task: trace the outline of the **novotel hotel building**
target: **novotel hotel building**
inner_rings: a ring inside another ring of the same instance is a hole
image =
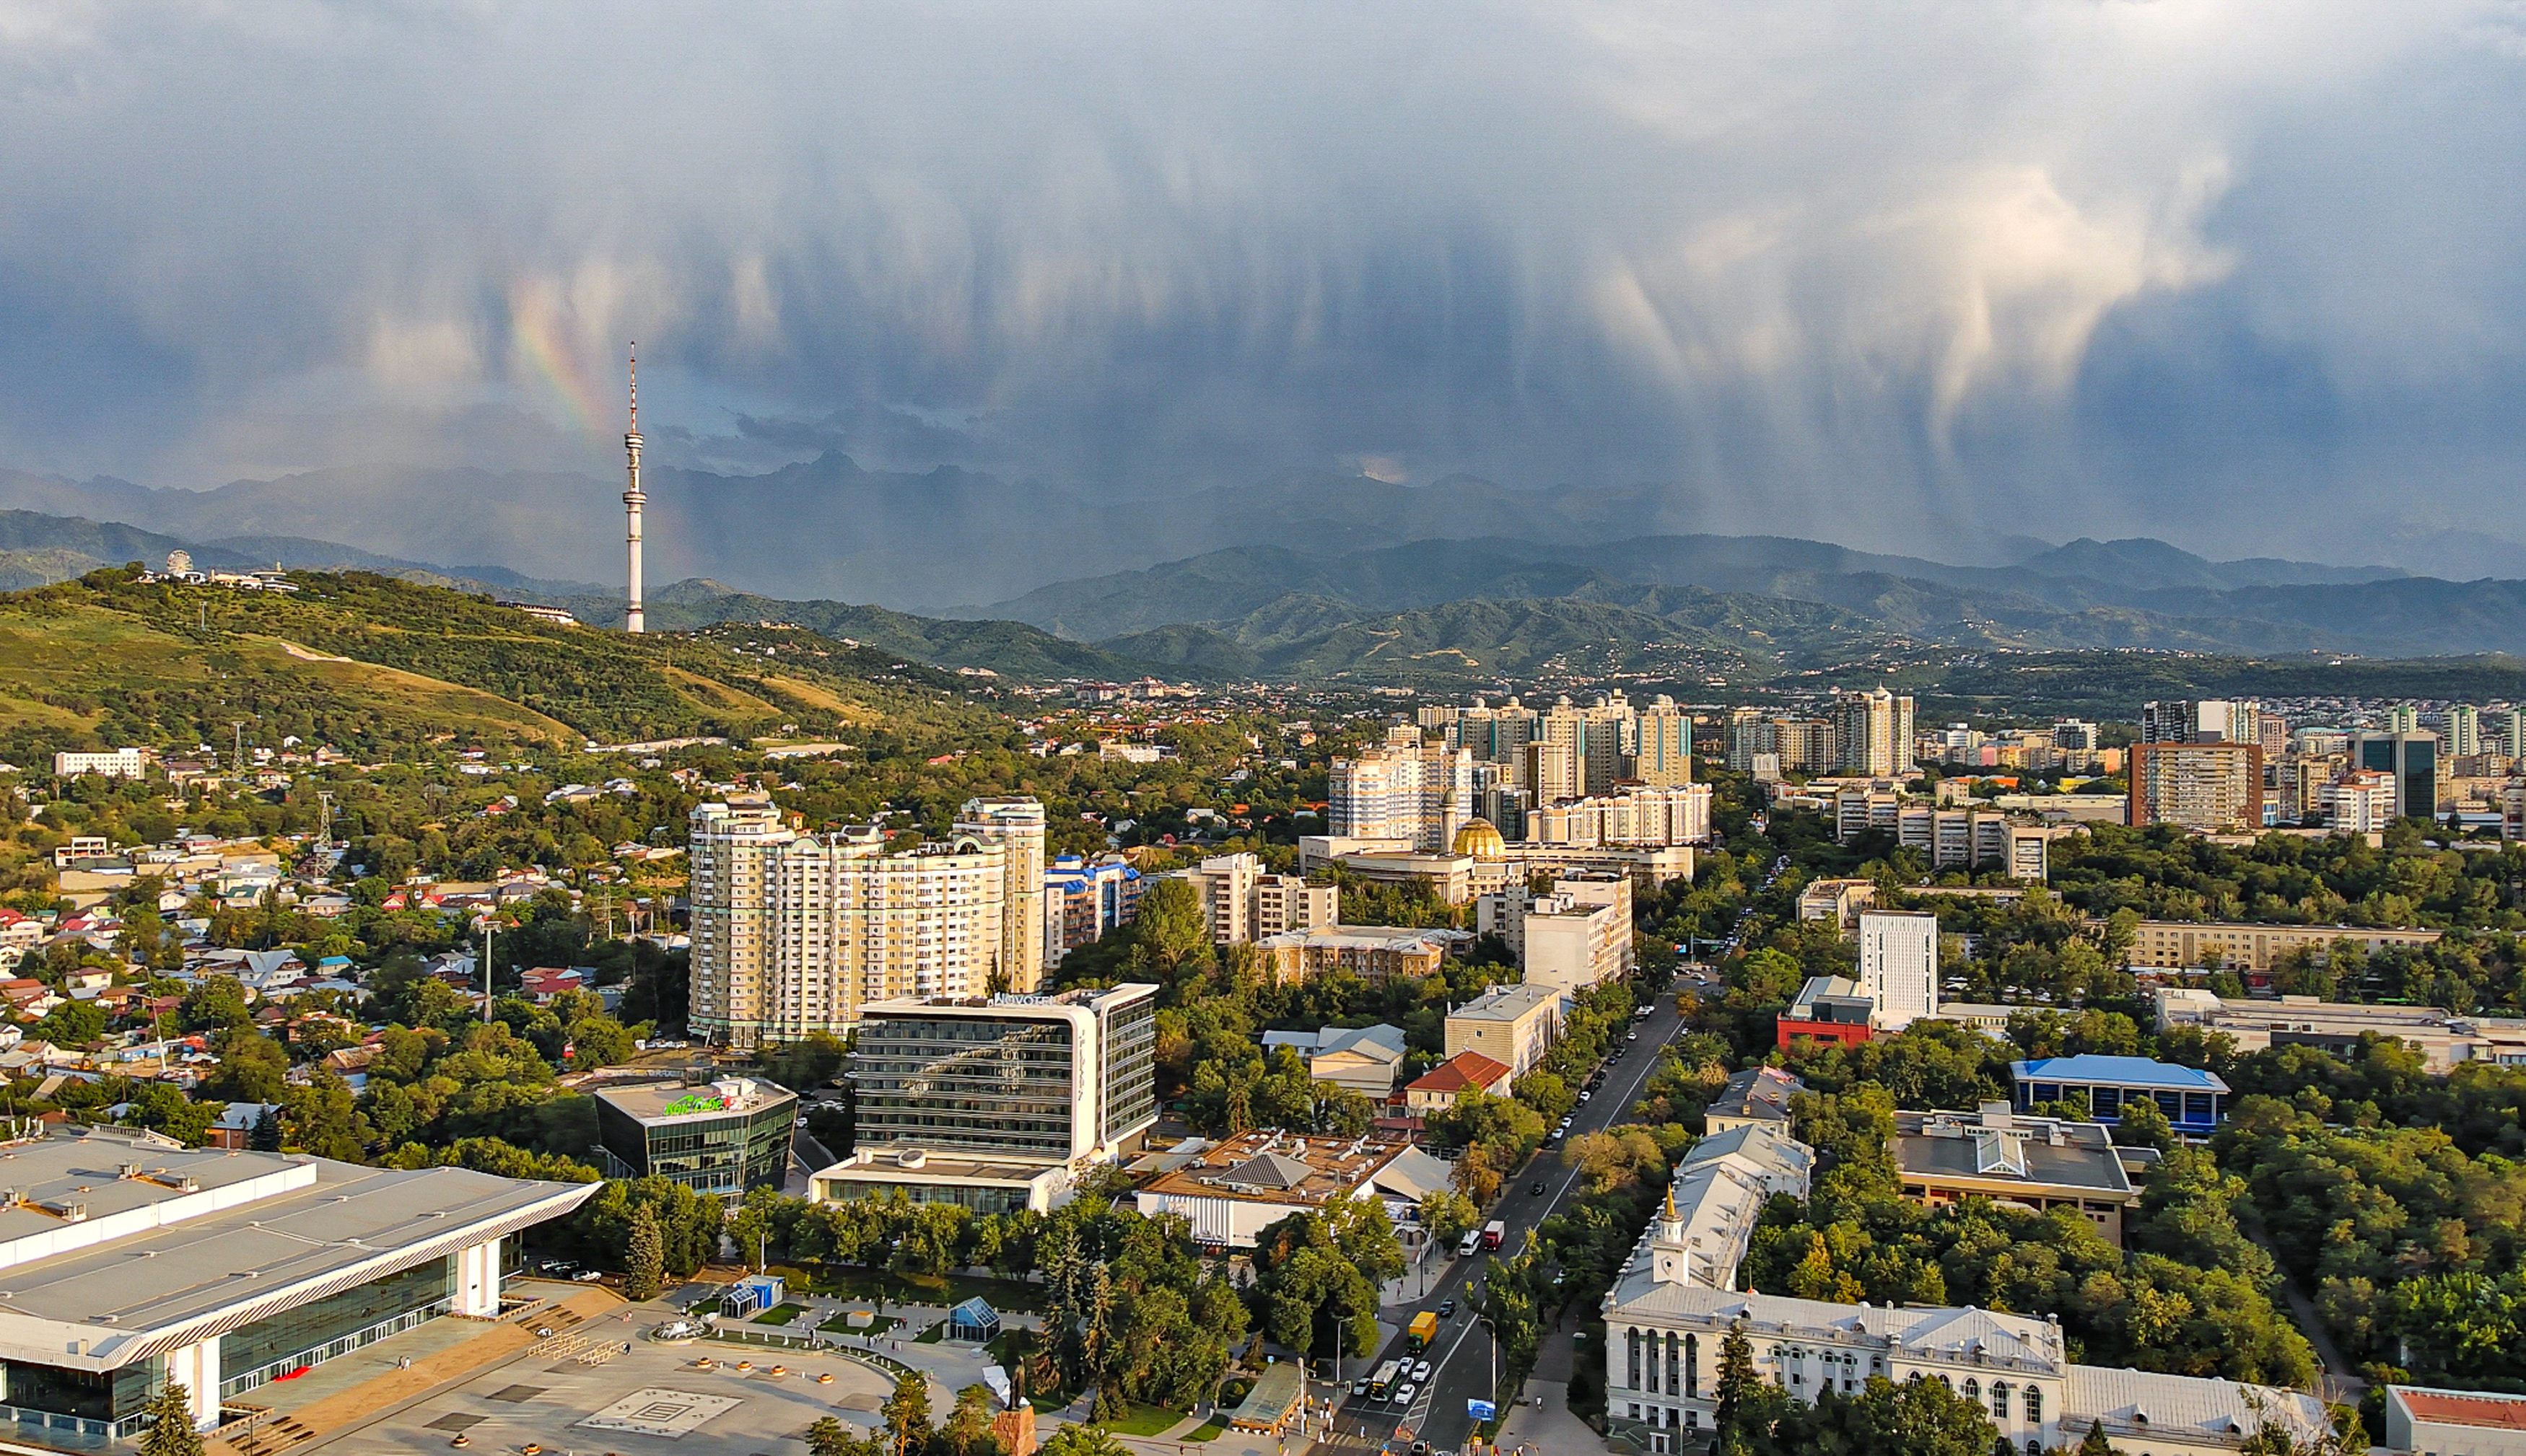
[[[303,1155],[186,1147],[149,1131],[61,1129],[0,1144],[0,1437],[91,1450],[138,1436],[149,1400],[171,1381],[186,1387],[198,1429],[218,1426],[223,1402],[442,1315],[492,1319],[500,1315],[504,1241],[576,1209],[600,1185],[515,1180],[459,1168],[380,1170]]]

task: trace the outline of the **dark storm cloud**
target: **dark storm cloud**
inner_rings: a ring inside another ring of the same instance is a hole
[[[2514,5],[1964,0],[1935,7],[1790,0],[1695,5],[664,5],[0,3],[0,464],[189,484],[357,459],[610,467],[624,339],[641,339],[655,436],[685,464],[752,470],[837,446],[892,467],[943,461],[1112,489],[1240,481],[1287,468],[1348,468],[1416,480],[1467,470],[1515,483],[1666,481],[1706,498],[1712,524],[1925,546],[1948,530],[2150,530],[2214,546],[2319,550],[2327,517],[2514,530],[2523,419],[2526,29]]]

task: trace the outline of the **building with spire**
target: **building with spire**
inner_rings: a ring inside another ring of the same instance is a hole
[[[645,631],[643,601],[643,510],[646,499],[641,487],[640,457],[644,441],[637,428],[636,369],[636,343],[630,356],[630,420],[625,441],[628,465],[628,487],[622,498],[627,511],[628,601],[626,630],[636,635]]]

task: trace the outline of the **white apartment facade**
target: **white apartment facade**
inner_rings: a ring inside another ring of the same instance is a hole
[[[1347,759],[1334,759],[1328,775],[1328,827],[1333,836],[1402,839],[1415,849],[1441,854],[1451,847],[1456,833],[1472,816],[1474,793],[1472,754],[1464,750],[1424,744],[1417,726],[1390,728],[1384,744]]]
[[[1174,873],[1195,888],[1215,945],[1250,943],[1269,936],[1335,925],[1339,914],[1339,886],[1310,884],[1303,877],[1267,873],[1259,856],[1243,853],[1204,858],[1197,867]]]
[[[1044,945],[1040,810],[1031,824],[1015,802],[969,801],[952,840],[889,854],[882,831],[862,827],[820,837],[799,831],[762,795],[734,795],[692,811],[690,841],[691,1027],[703,1041],[739,1050],[839,1030],[856,1021],[864,1003],[912,996],[973,997],[1003,990],[1032,991],[1039,980]]]
[[[1874,1021],[1880,1030],[1898,1031],[1918,1020],[1939,1015],[1939,929],[1936,916],[1928,913],[1864,910],[1858,915],[1858,983],[1877,1009]]]
[[[1624,785],[1607,794],[1543,805],[1527,812],[1525,839],[1531,843],[1591,846],[1605,845],[1668,846],[1709,842],[1712,787],[1707,784],[1688,783],[1675,786]]]

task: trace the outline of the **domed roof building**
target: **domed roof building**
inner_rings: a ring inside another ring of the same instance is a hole
[[[1505,856],[1505,841],[1499,829],[1485,818],[1476,817],[1467,821],[1454,836],[1452,854],[1480,859],[1497,859]]]

